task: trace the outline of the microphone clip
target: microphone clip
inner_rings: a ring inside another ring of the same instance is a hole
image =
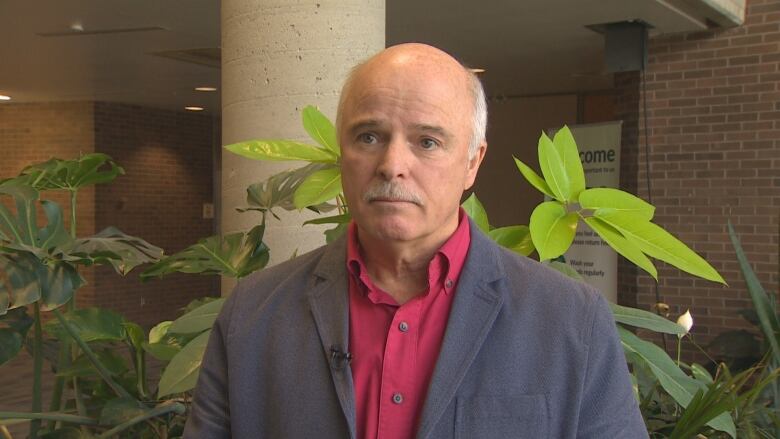
[[[342,346],[333,344],[330,349],[331,355],[331,361],[335,369],[340,370],[342,369],[351,363],[353,356],[352,354],[343,350]]]

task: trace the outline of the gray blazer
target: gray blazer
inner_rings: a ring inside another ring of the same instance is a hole
[[[626,363],[607,303],[598,292],[535,262],[498,247],[471,223],[471,242],[417,431],[417,438],[595,438],[647,438],[647,433],[633,393]],[[355,398],[350,366],[331,349],[348,351],[348,283],[346,267],[346,243],[344,238],[293,260],[255,273],[241,282],[226,303],[212,330],[184,434],[185,438],[355,438]]]

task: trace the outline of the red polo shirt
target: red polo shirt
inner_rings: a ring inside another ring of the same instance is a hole
[[[359,244],[357,228],[354,222],[349,225],[347,247],[347,265],[349,273],[349,302],[350,312],[349,349],[353,357],[351,364],[356,402],[357,438],[362,439],[408,439],[414,436],[440,349],[454,295],[470,243],[469,223],[462,208],[459,213],[459,225],[453,234],[435,254],[428,266],[428,290],[400,306],[389,294],[373,284],[366,269]]]

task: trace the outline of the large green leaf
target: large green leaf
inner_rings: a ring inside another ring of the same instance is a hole
[[[308,220],[303,223],[304,225],[311,224],[317,225],[320,224],[348,224],[352,218],[350,213],[344,213],[346,214],[335,215],[333,216],[316,218],[311,220]]]
[[[316,107],[309,105],[304,108],[302,112],[302,119],[304,128],[313,140],[333,153],[337,156],[340,156],[340,150],[337,139],[335,127],[330,120],[319,111]]]
[[[33,324],[33,319],[27,315],[26,308],[17,308],[0,317],[0,366],[7,362],[16,356],[22,348],[27,332]]]
[[[570,196],[572,200],[576,200],[578,196],[585,188],[585,179],[584,172],[575,140],[568,126],[565,125],[555,133],[553,143],[563,161],[565,172],[568,178],[570,186]]]
[[[111,264],[117,273],[125,275],[138,265],[156,262],[163,256],[163,250],[142,239],[128,235],[113,227],[108,227],[92,237],[77,239],[60,250],[64,259],[68,261],[87,265],[96,264]]]
[[[173,358],[165,369],[160,379],[159,386],[158,396],[161,397],[175,393],[179,393],[188,391],[194,388],[196,383],[205,350],[211,331],[207,330],[192,340],[177,354]]]
[[[609,208],[621,212],[632,213],[650,222],[654,215],[655,207],[641,199],[627,192],[611,188],[591,188],[580,193],[578,202],[582,208],[594,210],[602,208]]]
[[[758,317],[759,326],[771,348],[771,354],[774,359],[776,364],[780,364],[780,323],[775,308],[775,304],[766,293],[751,266],[742,248],[738,237],[729,220],[728,229],[730,239],[735,250],[736,256],[755,310]]]
[[[516,165],[519,170],[529,183],[533,186],[538,190],[551,198],[555,198],[555,196],[550,188],[544,179],[540,176],[531,168],[515,157],[513,157]]]
[[[461,206],[469,217],[470,217],[482,232],[487,233],[490,231],[490,227],[487,214],[483,206],[477,197],[475,193],[472,193],[462,204]]]
[[[144,350],[159,360],[164,361],[170,361],[182,348],[183,344],[180,338],[167,333],[173,321],[165,321],[158,324],[151,329],[149,335],[149,341],[143,344]]]
[[[28,252],[17,252],[5,254],[0,253],[0,276],[0,296],[0,315],[5,314],[6,310],[30,304],[40,299],[41,295],[41,285],[37,276],[39,268],[44,265],[34,256]]]
[[[538,153],[540,168],[546,182],[556,199],[562,202],[567,202],[571,200],[571,187],[564,163],[563,159],[558,152],[553,143],[545,133],[542,133],[538,143]]]
[[[46,258],[51,250],[56,247],[68,244],[72,239],[64,227],[61,208],[55,202],[47,201],[41,202],[46,218],[46,225],[42,227],[38,226],[36,205],[38,192],[28,186],[26,190],[19,186],[11,186],[0,187],[0,193],[11,193],[14,197],[16,208],[16,214],[11,213],[8,209],[0,203],[0,233],[7,238],[2,245],[5,251],[14,250],[21,250],[30,252],[41,258]]]
[[[41,296],[40,299],[41,309],[47,311],[52,310],[68,302],[72,297],[76,290],[86,283],[85,281],[74,267],[64,262],[54,262],[47,265],[39,265],[36,276],[40,287]]]
[[[687,407],[697,392],[706,388],[704,384],[685,374],[661,348],[650,342],[641,339],[626,329],[618,327],[621,343],[626,351],[636,355],[632,358],[639,358],[646,364],[658,380],[662,388],[682,407]],[[728,413],[724,413],[707,423],[710,427],[727,432],[733,431],[733,421]]]
[[[613,315],[616,322],[640,328],[648,329],[657,332],[678,335],[683,335],[687,333],[686,329],[676,323],[655,314],[639,309],[621,306],[616,304],[610,303]]]
[[[304,180],[314,173],[332,165],[317,163],[312,163],[299,168],[285,171],[275,174],[264,181],[250,185],[247,189],[247,207],[237,208],[239,212],[253,210],[261,212],[271,212],[278,220],[278,216],[273,212],[273,208],[278,207],[289,211],[296,210],[293,200],[294,193]],[[326,202],[316,206],[312,206],[315,211],[322,212],[330,210],[336,207]]]
[[[103,348],[101,349],[95,349],[94,353],[101,365],[108,371],[111,376],[120,376],[129,370],[124,357],[114,348]],[[93,363],[87,356],[82,354],[75,359],[71,364],[57,372],[57,376],[66,378],[79,377],[90,378],[95,376],[97,372]]]
[[[125,339],[132,347],[137,352],[143,350],[143,343],[145,340],[145,334],[143,328],[139,325],[132,322],[126,321],[122,323],[122,325],[126,335]]]
[[[594,215],[616,229],[625,237],[632,242],[643,252],[650,256],[664,261],[688,273],[713,281],[725,284],[725,282],[718,272],[707,262],[683,243],[657,225],[647,221],[642,217],[634,214],[607,209],[599,209],[594,212]]]
[[[595,217],[583,218],[587,225],[592,229],[617,252],[647,272],[655,279],[657,279],[657,271],[655,266],[633,242],[628,240],[614,228],[600,219]]]
[[[516,225],[493,229],[487,235],[498,244],[515,252],[524,256],[530,255],[535,249],[531,236],[529,226]]]
[[[564,205],[556,201],[548,201],[540,204],[533,210],[530,220],[530,231],[533,242],[541,260],[553,259],[561,255],[570,247],[575,235],[578,218],[576,213],[568,213]]]
[[[101,153],[89,153],[81,156],[77,159],[65,160],[54,158],[45,162],[31,165],[22,170],[19,178],[39,190],[57,189],[75,191],[82,187],[93,184],[112,182],[119,175],[124,174],[123,168],[117,165],[108,155]]]
[[[91,307],[67,312],[63,316],[68,323],[75,329],[77,333],[85,342],[102,341],[120,341],[124,340],[126,333],[123,324],[125,321],[121,315],[107,309]],[[44,329],[51,335],[61,339],[68,339],[70,336],[64,327],[60,324],[59,320],[53,319],[44,324]]]
[[[315,172],[307,177],[296,190],[293,196],[293,202],[296,208],[301,209],[310,206],[315,206],[335,198],[342,192],[341,175],[341,170],[337,167],[331,167]]]
[[[198,333],[204,330],[211,328],[221,309],[226,299],[222,298],[207,303],[185,314],[174,321],[168,329],[168,332],[185,334],[192,333]]]
[[[153,277],[159,277],[175,272],[209,274],[218,274],[236,278],[241,278],[263,267],[268,263],[269,255],[268,247],[263,243],[264,224],[253,227],[248,233],[240,232],[230,234],[221,239],[219,235],[206,238],[180,252],[162,259],[140,274],[143,280]]]
[[[6,281],[0,280],[0,315],[5,314],[6,308],[15,308],[33,303],[40,300],[41,309],[50,310],[68,302],[78,288],[86,282],[74,268],[65,262],[50,261],[46,265],[28,252],[16,251],[16,253],[0,254],[0,272],[5,272]]]
[[[329,163],[334,164],[338,161],[338,156],[329,150],[324,149],[290,140],[251,140],[225,146],[225,149],[242,156],[252,159],[259,160],[282,161],[297,160],[320,163]]]
[[[0,328],[0,365],[4,364],[15,357],[22,348],[25,336],[22,334],[9,328]]]
[[[129,420],[147,411],[137,400],[130,398],[114,398],[116,399],[109,400],[103,407],[100,414],[100,423],[103,425],[117,425]]]

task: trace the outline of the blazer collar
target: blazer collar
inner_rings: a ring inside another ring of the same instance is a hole
[[[417,432],[417,438],[427,438],[453,399],[462,381],[490,331],[504,301],[506,282],[495,282],[505,277],[505,273],[498,246],[470,221],[471,231],[471,243],[466,261],[454,299],[441,348],[428,391]]]
[[[350,432],[350,437],[354,439],[356,435],[355,406],[354,386],[349,361],[342,356],[349,351],[349,320],[348,287],[346,265],[346,237],[343,235],[334,242],[326,246],[324,253],[314,270],[314,275],[309,284],[307,293],[312,313],[321,341],[325,357],[329,363],[329,368],[336,392]]]

